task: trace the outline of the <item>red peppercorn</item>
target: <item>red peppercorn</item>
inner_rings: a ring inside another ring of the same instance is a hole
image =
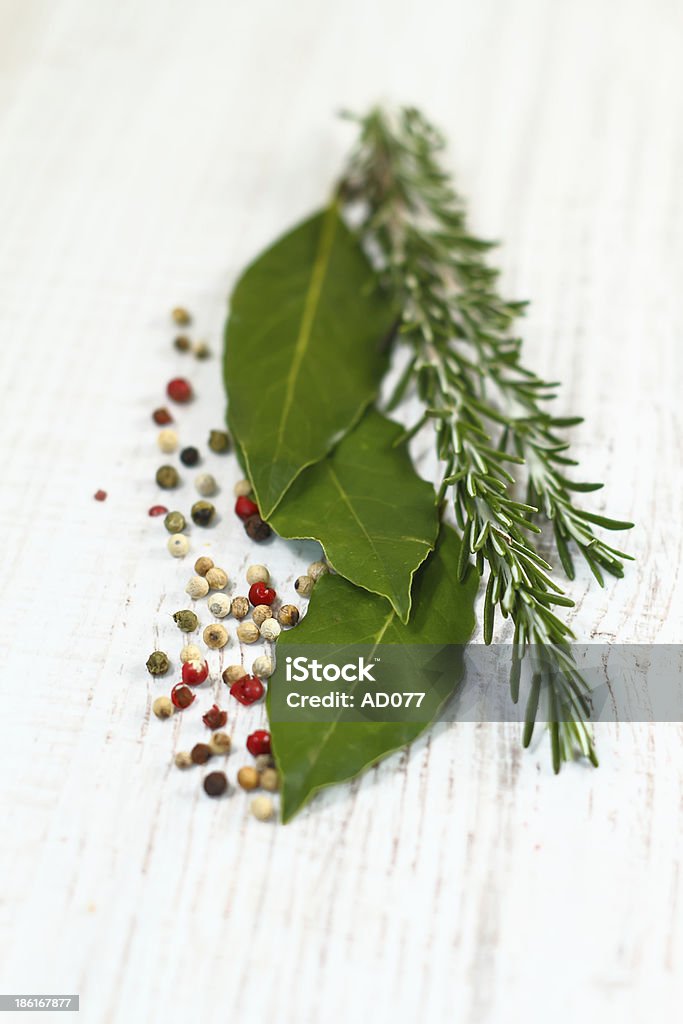
[[[107,492],[98,488],[94,495],[95,500],[101,502],[105,501],[107,497]]]
[[[167,394],[173,400],[180,403],[187,403],[192,399],[193,393],[191,384],[184,378],[174,378],[167,384]]]
[[[183,664],[182,669],[182,679],[183,683],[193,686],[199,685],[207,679],[209,672],[209,667],[206,661],[192,660]]]
[[[148,515],[151,517],[156,517],[162,515],[167,515],[168,511],[167,507],[160,505],[155,505],[149,508]]]
[[[257,730],[248,736],[246,743],[247,749],[253,756],[264,755],[269,755],[271,752],[271,734],[266,730]]]
[[[166,425],[173,422],[172,414],[164,407],[160,407],[153,411],[152,417],[155,423],[159,425]]]
[[[245,496],[241,496],[237,498],[235,505],[235,512],[238,517],[244,521],[253,515],[259,514],[259,510],[257,505],[252,500]]]
[[[249,594],[249,600],[253,606],[262,605],[271,606],[276,597],[276,591],[262,582],[256,582],[250,587]]]
[[[247,675],[238,680],[230,687],[230,694],[242,704],[248,706],[259,700],[264,695],[264,688],[262,682],[256,677],[251,675]]]
[[[211,730],[216,730],[225,726],[227,722],[227,712],[218,708],[218,707],[215,703],[202,718],[203,723]]]
[[[171,700],[175,707],[181,709],[185,709],[191,705],[197,697],[184,683],[179,683],[174,686],[171,692]]]

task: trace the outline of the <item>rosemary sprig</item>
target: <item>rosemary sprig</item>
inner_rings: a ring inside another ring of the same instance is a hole
[[[527,304],[503,300],[496,290],[498,272],[485,261],[492,244],[469,234],[461,203],[438,159],[444,140],[416,109],[405,108],[394,119],[378,108],[359,120],[360,135],[338,193],[357,214],[362,241],[396,297],[401,310],[400,334],[412,353],[388,406],[395,407],[410,388],[416,388],[425,410],[407,436],[414,435],[430,421],[434,423],[437,453],[444,466],[439,498],[451,494],[456,518],[463,535],[461,575],[466,573],[472,555],[480,575],[489,570],[484,602],[484,637],[487,644],[492,640],[496,607],[514,622],[512,693],[517,700],[522,659],[531,646],[543,656],[535,661],[524,733],[525,746],[530,742],[542,692],[545,696],[555,769],[579,752],[598,764],[586,720],[590,715],[589,691],[574,661],[570,645],[573,633],[552,609],[574,603],[550,577],[551,567],[539,553],[530,536],[541,531],[533,519],[539,510],[552,522],[560,560],[569,578],[575,576],[570,544],[577,547],[602,585],[602,570],[623,576],[622,553],[597,537],[592,526],[626,530],[631,524],[597,516],[576,506],[571,493],[595,490],[602,485],[572,482],[564,473],[575,463],[560,432],[581,419],[553,417],[543,406],[555,396],[557,383],[544,381],[521,364],[521,342],[510,330]],[[527,502],[516,501],[513,492],[516,479],[510,469],[523,466],[527,481]]]

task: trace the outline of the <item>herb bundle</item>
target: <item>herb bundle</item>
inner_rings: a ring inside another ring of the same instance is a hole
[[[590,695],[571,655],[571,630],[555,609],[574,604],[550,575],[553,569],[534,543],[541,517],[551,521],[560,562],[570,580],[574,575],[572,548],[580,554],[602,586],[604,572],[621,577],[625,554],[597,537],[594,526],[620,531],[632,525],[583,510],[574,497],[602,485],[573,481],[565,430],[582,420],[551,415],[546,404],[556,395],[557,383],[543,380],[521,363],[521,342],[512,330],[526,303],[503,300],[497,289],[498,272],[486,262],[491,245],[468,232],[463,206],[439,160],[444,140],[416,109],[403,109],[394,116],[378,108],[359,120],[359,138],[330,205],[277,242],[246,271],[234,291],[226,336],[225,372],[229,422],[263,517],[284,537],[315,537],[344,581],[335,582],[342,603],[361,587],[384,623],[383,610],[410,634],[404,642],[425,642],[420,630],[409,632],[437,592],[450,605],[438,641],[462,642],[462,624],[474,599],[471,564],[485,578],[484,639],[492,642],[496,609],[514,624],[511,689],[517,701],[523,658],[531,654],[532,675],[523,740],[528,746],[543,693],[555,768],[579,753],[597,762],[589,727]],[[292,778],[291,813],[318,787],[352,774],[413,736],[385,735],[381,752],[375,739],[340,768],[319,770],[331,760],[308,725],[273,742],[283,775],[285,808]],[[390,413],[413,393],[423,409],[412,429],[403,431],[372,406],[389,363],[390,348],[406,346],[410,355],[385,412]],[[420,430],[433,430],[441,471],[436,494],[415,475],[406,444]],[[461,541],[439,520],[452,507]],[[258,370],[249,357],[258,344]],[[305,621],[296,640],[305,638]]]

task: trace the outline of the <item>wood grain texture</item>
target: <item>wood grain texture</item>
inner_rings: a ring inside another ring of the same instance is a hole
[[[572,767],[553,780],[545,745],[523,755],[514,725],[444,726],[354,784],[325,795],[286,829],[252,823],[241,798],[208,802],[198,777],[171,768],[173,753],[200,738],[199,715],[162,724],[149,716],[155,688],[142,664],[155,643],[177,654],[180,645],[169,615],[182,605],[187,567],[168,559],[159,522],[146,518],[158,459],[149,415],[174,372],[190,371],[201,399],[182,418],[183,441],[200,443],[224,413],[218,361],[197,364],[171,352],[167,309],[182,301],[196,313],[197,331],[218,347],[228,286],[260,247],[323,199],[351,136],[333,112],[383,98],[423,105],[452,139],[451,157],[478,231],[506,240],[499,254],[510,294],[534,299],[525,327],[528,360],[566,383],[557,407],[588,417],[574,438],[588,477],[607,480],[592,506],[638,523],[627,542],[637,559],[624,581],[599,591],[583,573],[573,586],[577,635],[626,642],[683,642],[681,343],[683,316],[683,23],[680,5],[666,0],[480,0],[401,0],[180,2],[176,0],[0,0],[0,350],[2,398],[2,762],[0,793],[0,991],[81,992],[81,1018],[89,1022],[269,1020],[291,1024],[371,1020],[376,1024],[624,1021],[675,1020],[681,1002],[681,725],[599,727],[600,771]],[[211,550],[237,579],[253,555],[228,512],[211,537]],[[284,591],[315,547],[275,543],[266,554]],[[226,511],[237,464],[215,460]],[[260,714],[230,711],[238,745]],[[106,504],[91,500],[98,486],[110,491]]]

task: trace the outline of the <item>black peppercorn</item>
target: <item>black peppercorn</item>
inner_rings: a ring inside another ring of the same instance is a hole
[[[163,465],[157,470],[156,479],[158,486],[164,489],[172,489],[178,486],[180,482],[179,475],[175,467],[168,465]]]
[[[246,532],[251,539],[259,542],[264,541],[270,537],[272,533],[271,527],[256,513],[245,520],[244,527]]]
[[[215,506],[211,503],[207,501],[198,501],[192,505],[191,512],[191,518],[196,525],[205,527],[210,525],[215,515]]]
[[[188,446],[180,451],[180,460],[185,466],[190,467],[196,466],[200,460],[200,455],[198,450],[192,446]]]
[[[230,437],[225,431],[211,430],[209,436],[208,445],[211,451],[220,454],[227,452],[230,448]]]
[[[205,764],[210,758],[212,756],[211,751],[208,745],[203,743],[198,743],[191,749],[191,759],[194,764]]]
[[[224,772],[218,771],[209,773],[204,780],[203,785],[205,792],[212,797],[218,797],[225,793],[227,786],[227,778]]]

